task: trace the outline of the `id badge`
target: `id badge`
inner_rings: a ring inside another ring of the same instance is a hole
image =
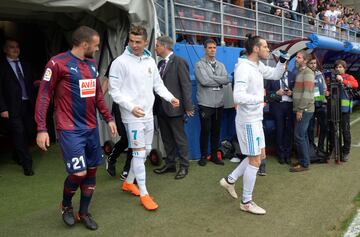
[[[320,92],[318,87],[315,87],[314,90],[314,97],[316,97],[320,96]]]

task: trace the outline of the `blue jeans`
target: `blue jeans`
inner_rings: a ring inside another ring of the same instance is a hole
[[[294,133],[294,138],[297,150],[298,159],[300,164],[304,167],[308,167],[310,163],[310,156],[309,151],[310,153],[309,146],[309,142],[307,130],[308,130],[309,123],[314,113],[310,112],[303,112],[301,120],[296,122]]]

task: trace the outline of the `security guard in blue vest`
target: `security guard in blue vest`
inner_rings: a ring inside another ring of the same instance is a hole
[[[314,139],[314,135],[315,119],[316,118],[318,125],[319,123],[320,130],[317,148],[319,151],[324,152],[324,144],[327,133],[327,128],[326,103],[326,98],[329,94],[323,73],[319,70],[318,70],[316,57],[308,62],[308,67],[315,72],[315,77],[314,97],[315,101],[315,111],[311,120],[310,121],[308,129],[309,144],[315,145]]]

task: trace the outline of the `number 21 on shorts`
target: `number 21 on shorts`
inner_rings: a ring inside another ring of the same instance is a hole
[[[85,168],[85,164],[84,157],[82,156],[78,157],[75,157],[71,159],[71,160],[73,167],[74,170],[78,170],[84,168]]]

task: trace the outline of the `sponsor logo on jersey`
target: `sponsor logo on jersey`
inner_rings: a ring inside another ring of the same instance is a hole
[[[52,70],[49,68],[48,67],[45,71],[43,78],[43,80],[48,81],[50,81],[52,74]]]
[[[83,98],[90,97],[94,97],[96,93],[96,79],[81,79],[80,81],[79,79],[80,97]]]

